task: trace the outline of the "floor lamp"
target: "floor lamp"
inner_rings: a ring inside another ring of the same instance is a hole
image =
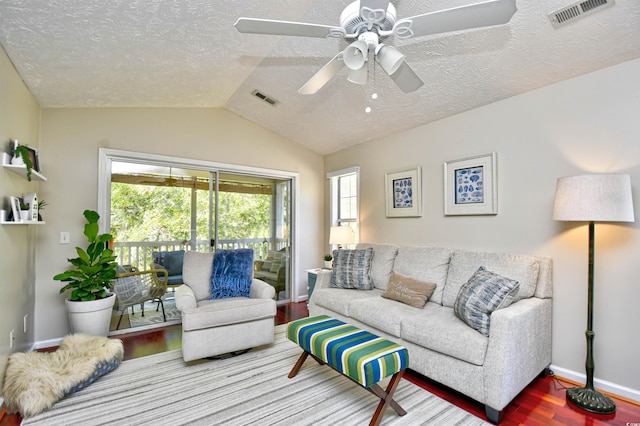
[[[593,385],[594,370],[593,345],[594,334],[593,329],[594,269],[594,222],[634,222],[634,216],[630,179],[629,175],[603,174],[599,175],[585,175],[559,178],[557,182],[553,212],[553,219],[561,221],[584,221],[589,223],[588,303],[588,321],[586,333],[587,352],[586,363],[586,383],[584,387],[575,387],[567,390],[567,400],[574,405],[590,412],[604,414],[614,413],[616,409],[615,404],[610,398],[596,390]]]

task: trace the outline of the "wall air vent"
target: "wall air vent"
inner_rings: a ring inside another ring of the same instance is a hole
[[[599,11],[607,7],[613,6],[615,4],[615,0],[588,0],[579,2],[573,4],[551,13],[548,16],[554,28],[559,28],[577,19]]]
[[[269,104],[273,106],[277,105],[279,102],[276,100],[264,94],[257,90],[254,90],[251,94],[261,99]]]

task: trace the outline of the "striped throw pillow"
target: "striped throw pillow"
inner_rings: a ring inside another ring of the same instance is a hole
[[[361,250],[336,250],[333,252],[334,262],[331,278],[331,287],[340,288],[364,290],[373,290],[373,283],[370,276],[371,260],[373,256],[373,247]]]
[[[510,305],[513,301],[519,290],[519,282],[499,275],[487,270],[482,265],[460,289],[454,305],[454,309],[455,315],[471,327],[478,331],[485,336],[489,336],[491,313],[498,309],[504,308]]]

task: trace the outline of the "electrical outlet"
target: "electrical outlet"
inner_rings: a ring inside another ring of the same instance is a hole
[[[11,330],[10,333],[10,348],[13,348],[14,341],[15,339],[14,334],[14,330]]]
[[[26,334],[28,331],[28,314],[25,314],[23,318],[23,332]]]

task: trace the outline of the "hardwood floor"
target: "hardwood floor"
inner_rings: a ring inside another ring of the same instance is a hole
[[[536,379],[512,401],[505,410],[501,425],[506,426],[524,425],[529,426],[581,425],[596,426],[606,425],[627,426],[640,426],[640,405],[612,396],[617,406],[617,413],[608,416],[592,414],[574,407],[566,401],[564,388],[574,386],[570,382],[551,376]],[[125,360],[136,358],[157,353],[181,348],[181,325],[176,325],[157,330],[127,334],[116,336],[123,341],[125,350]],[[416,373],[409,371],[403,377],[430,392],[485,420],[484,406],[456,392],[446,388]],[[309,315],[305,302],[279,306],[276,318],[278,325]],[[0,426],[18,426],[21,421],[20,416],[6,414],[0,420]]]

